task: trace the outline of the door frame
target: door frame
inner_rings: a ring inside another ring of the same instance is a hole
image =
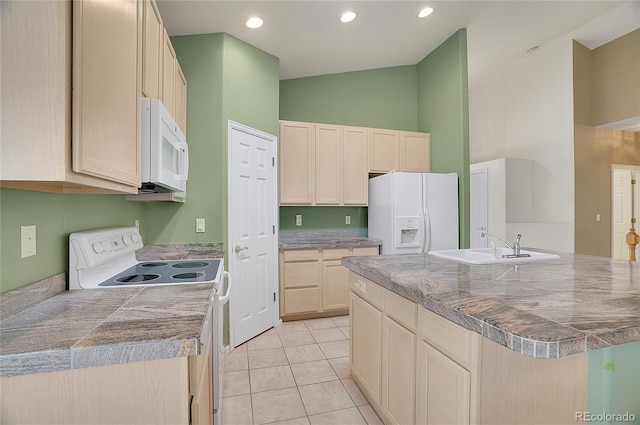
[[[273,156],[275,160],[272,170],[274,181],[272,197],[273,203],[274,220],[276,224],[275,229],[273,248],[275,255],[275,261],[272,291],[276,294],[276,300],[274,308],[274,319],[273,317],[274,328],[282,324],[279,313],[280,310],[278,256],[279,230],[278,179],[278,137],[231,120],[228,120],[227,133],[227,246],[228,270],[232,279],[235,257],[231,252],[233,245],[231,220],[232,202],[231,198],[233,180],[231,163],[232,149],[232,130],[239,130],[249,134],[269,140],[273,143]],[[235,323],[235,319],[231,302],[229,302],[229,349],[235,348],[235,336],[234,331]],[[231,289],[230,301],[233,299],[233,285]]]
[[[610,210],[611,217],[610,240],[611,238],[610,255],[613,259],[614,255],[614,201],[613,203],[614,187],[613,189],[615,170],[626,170],[635,171],[636,186],[635,203],[636,203],[635,214],[637,222],[635,227],[636,231],[640,231],[639,225],[640,221],[638,219],[640,216],[640,165],[632,165],[612,164],[611,167],[610,188],[611,194],[611,212]],[[635,250],[638,251],[638,246]]]

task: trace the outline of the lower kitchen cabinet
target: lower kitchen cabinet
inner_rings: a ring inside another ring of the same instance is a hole
[[[283,320],[293,320],[317,317],[322,317],[347,314],[349,310],[348,285],[348,270],[341,265],[341,258],[349,256],[379,255],[379,246],[366,247],[313,249],[297,249],[281,250],[279,257],[280,303],[280,315]]]
[[[381,358],[382,352],[382,324],[383,320],[382,305],[382,289],[378,291],[373,284],[365,282],[355,282],[365,284],[365,291],[369,290],[367,300],[360,295],[366,296],[366,292],[358,294],[351,292],[350,297],[350,367],[352,376],[359,384],[363,392],[374,406],[380,406],[382,394]]]
[[[212,414],[213,410],[211,389],[213,381],[212,356],[219,354],[211,352],[213,348],[212,343],[213,333],[212,320],[214,312],[213,306],[210,306],[209,311],[202,328],[203,332],[200,339],[201,354],[197,356],[193,356],[189,357],[189,388],[191,400],[190,405],[191,425],[212,425]]]
[[[393,293],[357,274],[349,272],[351,375],[385,424],[499,424],[528,423],[543,424],[575,422],[575,413],[587,410],[587,375],[588,365],[586,352],[557,358],[541,359],[526,356],[491,341]]]

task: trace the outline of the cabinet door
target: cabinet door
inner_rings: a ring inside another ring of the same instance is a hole
[[[174,90],[175,88],[175,71],[176,55],[167,32],[166,29],[163,29],[163,66],[162,89],[162,95],[161,100],[168,111],[175,120]]]
[[[315,125],[310,123],[290,122],[282,121],[280,127],[279,159],[280,193],[280,205],[310,205],[314,203],[314,193],[315,185],[314,181],[315,169]]]
[[[141,47],[142,12],[138,2],[134,0],[114,1],[73,1],[73,86],[72,117],[73,139],[73,168],[75,172],[92,175],[138,187],[140,183],[139,115],[138,98],[140,91],[141,72],[138,67],[138,53]]]
[[[414,402],[415,398],[414,383],[415,376],[414,369],[415,365],[416,335],[385,315],[383,320],[382,373],[382,407],[390,423],[398,425],[414,423]]]
[[[400,132],[400,168],[402,171],[415,172],[429,172],[430,168],[430,135],[426,133],[404,132]]]
[[[198,356],[192,356],[189,358],[190,392],[192,397],[190,408],[192,425],[201,425],[212,424],[212,414],[213,410],[211,388],[212,375],[211,362],[211,356],[218,354],[212,352],[212,329],[211,322],[214,312],[217,311],[210,307],[208,315],[203,326],[204,332],[201,338],[201,347],[202,353]]]
[[[186,134],[187,128],[186,129],[187,121],[187,82],[185,77],[177,60],[176,60],[174,65],[175,69],[174,82],[174,119],[182,131]]]
[[[470,424],[470,373],[461,366],[424,341],[418,341],[416,368],[416,424]]]
[[[366,206],[368,203],[368,136],[367,129],[354,127],[344,127],[343,132],[343,205],[355,205]]]
[[[395,170],[399,170],[399,133],[393,130],[371,129],[369,133],[369,172],[387,172]]]
[[[340,127],[335,125],[315,124],[315,159],[316,163],[315,172],[315,205],[340,205],[342,201],[342,132]]]
[[[381,398],[381,362],[382,312],[351,291],[350,296],[350,362],[351,372],[361,385],[361,389],[367,393],[374,403],[380,406]]]
[[[341,260],[325,260],[323,263],[323,270],[322,277],[323,283],[322,287],[323,293],[322,301],[323,310],[348,309],[348,269],[341,265]]]
[[[162,51],[164,35],[162,20],[155,1],[153,0],[144,0],[143,30],[142,91],[143,96],[151,98],[160,98],[162,69]]]

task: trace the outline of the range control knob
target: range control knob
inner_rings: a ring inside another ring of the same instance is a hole
[[[122,238],[122,242],[123,242],[125,246],[129,246],[132,242],[132,237],[130,236],[123,236]]]
[[[104,250],[102,244],[99,242],[97,242],[92,245],[94,251],[99,254],[103,252]]]
[[[141,240],[140,236],[136,233],[131,235],[131,240],[133,243],[137,243],[141,241]]]

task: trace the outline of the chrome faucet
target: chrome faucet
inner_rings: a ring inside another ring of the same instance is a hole
[[[510,255],[503,255],[503,258],[522,257],[527,257],[531,254],[521,254],[520,239],[521,241],[521,234],[518,234],[515,241],[512,245],[507,242],[499,237],[488,232],[486,230],[484,227],[477,229],[481,231],[481,237],[490,236],[501,242],[510,249],[514,252]]]

